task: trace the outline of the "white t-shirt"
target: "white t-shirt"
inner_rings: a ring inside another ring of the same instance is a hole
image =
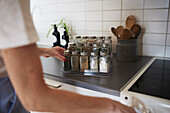
[[[0,0],[0,50],[3,49],[13,48],[31,44],[33,43],[37,43],[35,42],[38,41],[38,36],[35,30],[34,26],[30,12],[30,0]],[[4,65],[3,60],[0,52],[0,77],[8,76]]]

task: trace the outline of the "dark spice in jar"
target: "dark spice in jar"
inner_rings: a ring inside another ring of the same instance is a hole
[[[64,57],[68,60],[64,61],[64,71],[70,71],[71,69],[71,55],[69,50],[66,50],[64,53]]]

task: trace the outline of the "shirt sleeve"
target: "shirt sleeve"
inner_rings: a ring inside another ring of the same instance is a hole
[[[31,44],[33,43],[37,43],[35,42],[38,41],[38,36],[35,29],[30,12],[30,0],[0,0],[0,49],[5,49],[18,47]]]

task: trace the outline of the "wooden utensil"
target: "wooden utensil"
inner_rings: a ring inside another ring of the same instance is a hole
[[[124,27],[121,25],[116,28],[116,29],[118,33],[119,38],[121,33],[124,29]]]
[[[130,31],[128,29],[124,29],[121,33],[120,35],[120,39],[126,40],[130,40],[132,36]]]
[[[117,30],[113,27],[111,27],[111,30],[114,35],[119,39],[121,38],[119,37],[118,34]]]
[[[141,29],[140,25],[136,24],[134,24],[131,29],[132,39],[137,39],[137,38],[139,35],[141,31]]]
[[[135,16],[131,15],[127,17],[126,22],[126,27],[129,31],[133,25],[134,25],[136,20]]]

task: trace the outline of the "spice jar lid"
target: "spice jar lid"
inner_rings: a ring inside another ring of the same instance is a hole
[[[80,39],[82,37],[78,35],[76,35],[75,34],[74,39]]]
[[[70,56],[71,55],[69,50],[65,50],[67,51],[64,51],[64,56]]]
[[[76,46],[78,47],[82,47],[82,44],[81,43],[77,43]]]
[[[100,56],[107,56],[107,51],[106,50],[102,48],[100,52]]]
[[[72,55],[78,56],[79,54],[79,52],[77,51],[72,51]]]
[[[91,36],[88,38],[92,39],[96,39],[96,36]]]
[[[102,46],[103,48],[107,48],[109,45],[107,43],[103,43]]]
[[[104,38],[105,37],[102,36],[98,37],[98,39],[103,40]]]
[[[82,36],[82,39],[88,39],[90,37],[86,36]]]
[[[68,43],[68,47],[71,47],[76,46],[76,45],[73,41],[72,43]]]
[[[112,37],[110,36],[105,36],[105,39],[110,39],[110,41]]]
[[[84,51],[81,52],[82,57],[83,56],[88,55],[88,52],[84,50]]]
[[[74,51],[75,49],[75,47],[68,47],[69,52],[70,51]]]
[[[88,48],[92,48],[93,46],[93,44],[91,43],[89,43],[86,45]]]
[[[98,56],[98,49],[97,48],[93,48],[91,52],[91,56]]]

